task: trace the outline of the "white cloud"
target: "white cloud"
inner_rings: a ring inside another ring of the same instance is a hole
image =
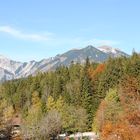
[[[121,43],[119,41],[104,39],[87,39],[78,37],[76,38],[62,38],[64,37],[60,38],[56,37],[57,38],[54,38],[50,41],[46,43],[49,43],[48,47],[49,46],[53,46],[55,48],[57,46],[61,46],[61,49],[65,50],[65,48],[70,49],[74,49],[83,48],[89,45],[91,45],[95,47],[97,47],[105,45],[116,48],[119,48]]]
[[[3,32],[8,34],[16,38],[27,40],[36,41],[45,41],[49,39],[49,37],[45,35],[35,34],[33,34],[25,33],[19,30],[13,28],[9,26],[0,26],[0,32]]]
[[[121,43],[118,41],[113,40],[95,39],[97,38],[90,39],[86,39],[78,37],[76,38],[53,38],[53,42],[51,43],[55,44],[55,43],[60,45],[63,44],[63,45],[68,44],[80,46],[82,45],[83,47],[88,45],[92,45],[96,47],[104,45],[115,46],[119,45]]]
[[[120,44],[120,42],[112,40],[108,40],[96,39],[90,39],[92,40],[85,41],[84,44],[88,44],[92,45],[96,47],[104,45],[115,46]]]
[[[92,45],[96,47],[104,45],[114,46],[112,47],[119,45],[120,43],[121,42],[111,40],[107,40],[97,39],[95,38],[87,40],[79,37],[75,38],[67,38],[63,37],[65,38],[55,37],[53,35],[53,38],[49,36],[52,36],[52,33],[45,33],[45,35],[38,34],[34,34],[26,33],[20,30],[15,29],[10,26],[0,26],[0,32],[2,32],[10,35],[16,38],[25,40],[38,41],[47,41],[46,43],[50,45],[59,46],[66,46],[68,45],[72,47],[83,47],[88,45]]]

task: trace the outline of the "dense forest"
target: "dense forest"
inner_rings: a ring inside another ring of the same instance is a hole
[[[58,67],[55,71],[51,71],[44,73],[39,73],[35,76],[29,76],[29,77],[5,82],[0,85],[0,128],[10,127],[11,118],[16,114],[20,114],[22,120],[21,127],[22,135],[24,138],[45,140],[54,135],[67,132],[68,134],[78,132],[93,131],[97,133],[101,140],[140,140],[140,67],[140,55],[134,52],[131,57],[110,58],[105,63],[91,63],[87,57],[86,63],[82,65],[77,63],[71,62],[71,65],[67,67],[63,66]]]

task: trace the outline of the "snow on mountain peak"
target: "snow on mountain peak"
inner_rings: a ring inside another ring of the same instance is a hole
[[[8,58],[2,55],[0,55],[0,67],[4,69],[5,70],[6,70],[11,73],[14,74],[16,70],[22,63],[11,60]]]
[[[121,50],[114,48],[113,48],[109,46],[101,46],[97,48],[99,49],[99,50],[104,52],[107,53],[111,53],[116,54],[119,53],[117,52]]]
[[[3,59],[7,60],[8,58],[2,55],[0,55],[0,59],[5,60]]]
[[[56,55],[55,57],[47,58],[49,59],[44,59],[38,62],[33,60],[34,61],[24,62],[18,62],[10,59],[2,55],[0,55],[0,81],[2,81],[24,77],[26,77],[29,75],[34,75],[38,72],[43,72],[56,69],[58,66],[63,65],[69,66],[71,64],[72,60],[73,62],[84,63],[87,56],[93,61],[96,62],[103,62],[108,59],[109,56],[114,57],[124,56],[128,56],[127,54],[117,49],[115,49],[109,46],[101,46],[97,48],[96,48],[91,45],[90,45],[85,48],[73,50],[68,51],[62,54]]]

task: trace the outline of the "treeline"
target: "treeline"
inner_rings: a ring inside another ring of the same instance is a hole
[[[25,138],[36,139],[49,139],[50,136],[56,136],[57,134],[66,132],[69,133],[89,131],[93,130],[97,132],[103,140],[114,140],[119,137],[123,140],[138,140],[138,136],[140,129],[140,110],[139,106],[140,102],[140,55],[134,53],[132,57],[126,58],[127,57],[115,58],[116,59],[109,58],[109,60],[101,64],[91,63],[87,57],[86,63],[83,65],[71,63],[70,67],[61,66],[54,71],[43,73],[39,73],[35,76],[29,76],[28,78],[24,78],[3,83],[0,87],[0,128],[8,125],[13,115],[17,113],[22,115],[22,133]]]

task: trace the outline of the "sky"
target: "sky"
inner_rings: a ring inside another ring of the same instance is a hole
[[[41,59],[55,56],[55,55],[63,53],[71,49],[79,48],[83,48],[88,45],[92,45],[96,47],[103,45],[108,45],[113,47],[118,48],[127,53],[131,54],[134,48],[136,52],[140,52],[140,0],[5,0],[0,2],[0,54],[10,58],[14,60],[20,61],[41,60]]]

